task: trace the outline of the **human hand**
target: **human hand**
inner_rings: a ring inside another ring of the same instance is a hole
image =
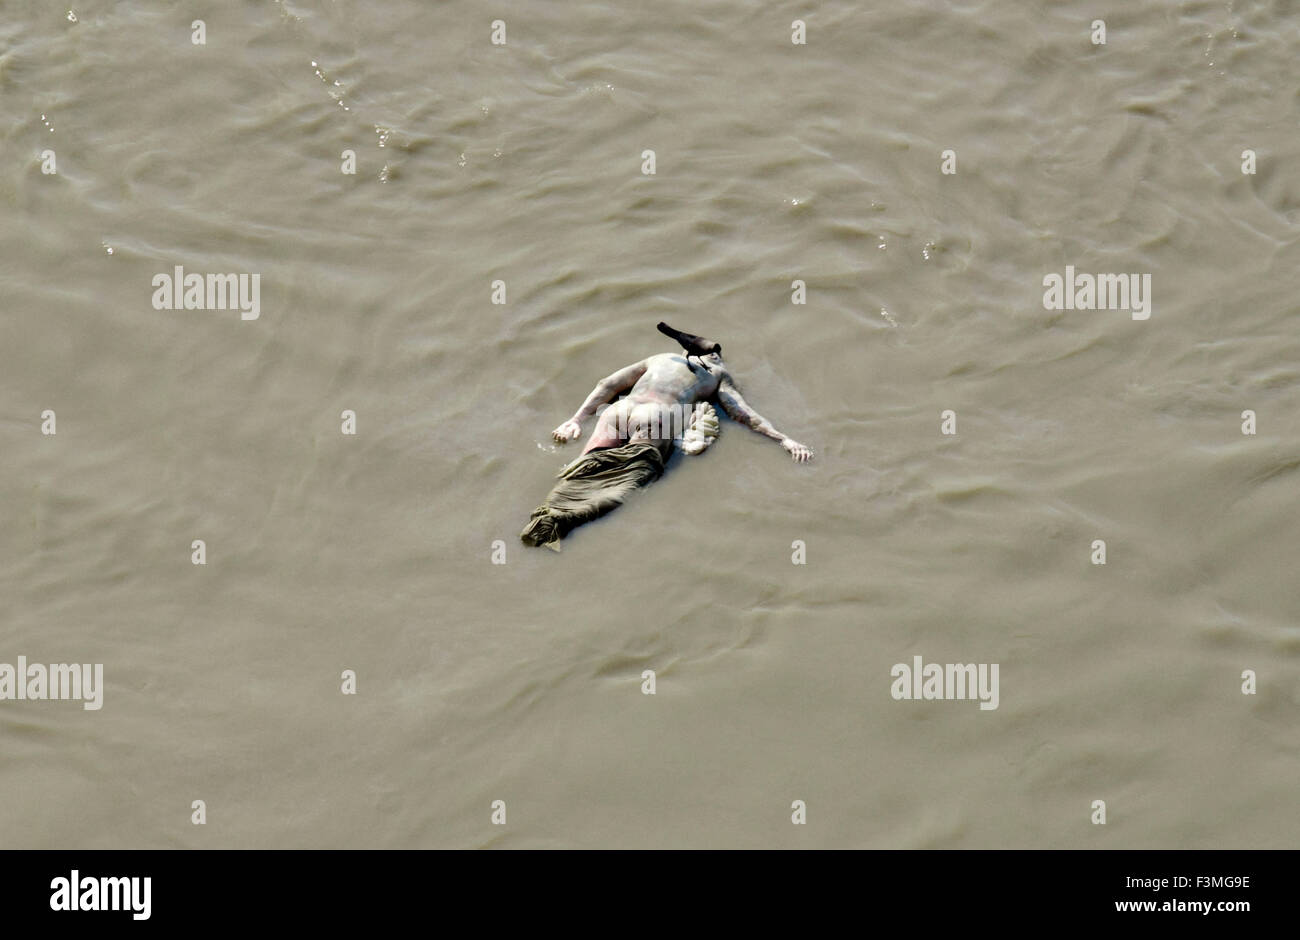
[[[781,443],[782,447],[789,453],[795,462],[807,462],[813,458],[813,453],[811,449],[804,445],[789,438],[784,438]]]
[[[582,432],[580,424],[572,419],[563,423],[552,432],[553,439],[558,443],[562,444],[580,437]]]

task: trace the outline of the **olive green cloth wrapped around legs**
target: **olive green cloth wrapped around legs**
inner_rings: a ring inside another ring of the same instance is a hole
[[[558,548],[558,544],[572,529],[607,513],[620,506],[633,491],[654,481],[664,472],[664,459],[658,447],[649,441],[635,441],[621,446],[593,451],[581,457],[561,471],[558,482],[544,502],[532,514],[521,534],[522,541],[528,545]]]

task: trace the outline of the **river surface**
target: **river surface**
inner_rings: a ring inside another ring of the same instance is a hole
[[[1300,329],[1300,9],[1288,2],[580,2],[108,2],[3,1],[0,30],[0,663],[103,663],[102,709],[67,701],[0,701],[0,847],[524,847],[1243,848],[1300,844],[1300,537]],[[673,459],[664,478],[553,552],[524,548],[517,533],[577,448],[549,438],[606,373],[673,346],[653,329],[658,320],[719,340],[750,404],[817,455],[805,466],[734,421],[704,456]],[[1149,318],[1121,309],[1046,309],[1044,278],[1075,272],[1150,275]],[[892,667],[924,663],[999,665],[999,701],[894,699]],[[183,273],[259,275],[257,318],[229,309],[157,309],[154,277]]]

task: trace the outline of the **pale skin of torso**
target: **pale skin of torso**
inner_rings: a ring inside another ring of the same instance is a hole
[[[654,355],[618,370],[600,381],[575,414],[552,432],[553,438],[560,443],[576,440],[582,433],[581,423],[624,392],[627,397],[604,409],[582,453],[587,453],[597,448],[618,446],[638,439],[654,442],[666,458],[672,450],[674,422],[684,411],[698,402],[712,401],[734,420],[780,443],[797,463],[813,459],[811,449],[776,430],[769,421],[748,405],[733,382],[720,355],[716,353],[688,360],[680,353]]]

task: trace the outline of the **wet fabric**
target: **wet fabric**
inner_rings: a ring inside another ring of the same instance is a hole
[[[698,455],[708,448],[716,439],[720,431],[720,426],[716,410],[709,402],[701,402],[695,406],[689,428],[682,437],[680,448],[684,455]]]
[[[664,459],[657,446],[649,441],[636,441],[621,446],[593,451],[581,457],[561,471],[558,482],[546,499],[532,514],[521,534],[522,541],[532,546],[555,545],[574,528],[601,516],[620,506],[633,491],[656,480],[664,471]]]

